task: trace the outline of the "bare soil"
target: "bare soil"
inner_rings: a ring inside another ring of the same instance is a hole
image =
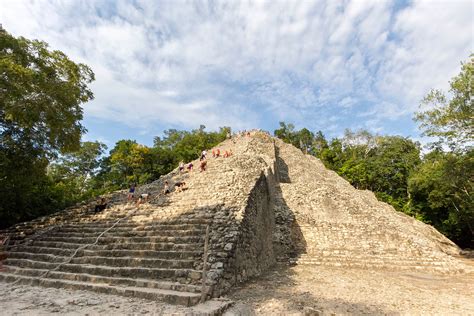
[[[327,267],[307,266],[300,265],[292,267],[281,266],[266,275],[235,290],[229,297],[236,302],[224,315],[352,315],[356,314],[397,315],[474,315],[474,274],[452,275],[440,275],[417,272],[401,272],[373,271]]]

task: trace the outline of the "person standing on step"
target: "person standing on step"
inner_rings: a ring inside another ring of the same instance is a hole
[[[200,172],[206,171],[207,163],[207,161],[206,160],[202,160],[200,163]]]
[[[200,161],[201,159],[201,161],[206,159],[207,151],[205,150],[203,150],[201,154]]]
[[[188,172],[191,172],[193,169],[193,164],[191,161],[188,165],[187,170],[188,168]]]
[[[181,174],[184,170],[184,162],[182,161],[180,161],[179,166],[179,171]]]
[[[132,184],[129,190],[129,192],[127,200],[129,202],[134,198],[135,188],[136,188],[136,184]]]
[[[163,193],[164,195],[168,195],[170,192],[170,188],[168,182],[169,181],[165,181],[164,187],[163,189]]]

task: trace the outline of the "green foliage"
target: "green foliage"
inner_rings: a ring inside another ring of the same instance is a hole
[[[53,189],[61,199],[57,202],[62,206],[66,206],[91,197],[96,195],[95,186],[95,177],[99,170],[101,162],[101,157],[107,147],[103,144],[99,142],[83,142],[78,151],[61,156],[57,161],[49,165],[48,170],[48,174],[53,184]]]
[[[274,135],[279,138],[283,140],[284,142],[289,143],[300,149],[306,153],[308,153],[312,150],[314,138],[314,134],[308,130],[309,129],[304,128],[296,132],[293,124],[287,124],[284,122],[280,122],[280,128],[274,131]]]
[[[81,124],[82,114],[81,104],[93,98],[92,93],[87,86],[94,78],[92,71],[85,65],[75,63],[60,51],[50,50],[45,42],[31,41],[21,37],[15,38],[0,27],[0,192],[2,202],[0,206],[0,225],[4,227],[18,221],[29,219],[55,210],[56,204],[54,199],[55,193],[52,187],[52,180],[47,176],[46,171],[49,161],[60,153],[67,153],[78,149],[81,136],[85,129]]]
[[[452,149],[461,148],[466,145],[471,145],[474,140],[474,107],[473,103],[474,83],[474,58],[472,54],[470,60],[462,65],[461,71],[450,83],[450,98],[446,97],[444,93],[438,90],[432,90],[423,100],[420,106],[422,108],[432,108],[415,114],[415,120],[420,122],[420,126],[424,131],[424,135],[440,138],[440,142],[449,145]]]
[[[94,74],[86,65],[73,63],[64,53],[56,50],[51,51],[45,42],[31,41],[21,37],[16,39],[4,30],[0,30],[0,93],[0,126],[2,133],[2,138],[17,141],[27,141],[37,148],[41,149],[41,154],[50,157],[58,151],[65,152],[77,149],[84,129],[80,122],[82,118],[82,111],[81,104],[92,99],[93,95],[86,85],[94,80]]]
[[[205,125],[201,125],[199,129],[193,130],[191,132],[185,131],[179,131],[171,129],[164,132],[165,136],[162,140],[160,137],[155,137],[154,142],[154,147],[163,150],[170,150],[175,158],[171,165],[177,166],[175,165],[180,161],[190,161],[198,158],[200,154],[203,150],[211,148],[226,139],[227,133],[230,133],[230,127],[222,127],[218,132],[205,132]]]
[[[424,157],[423,163],[417,169],[409,180],[409,189],[413,205],[413,210],[417,215],[421,215],[425,221],[433,225],[442,232],[463,246],[470,246],[472,240],[474,224],[474,209],[473,192],[474,186],[473,182],[474,178],[473,174],[474,166],[474,151],[470,150],[466,152],[452,152],[446,153],[439,150],[435,150]]]

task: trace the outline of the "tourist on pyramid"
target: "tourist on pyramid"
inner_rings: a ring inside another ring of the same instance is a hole
[[[182,161],[180,161],[179,166],[179,171],[181,174],[184,170],[184,162]]]
[[[166,196],[168,194],[170,193],[170,189],[169,186],[168,181],[165,181],[163,192]]]
[[[97,203],[94,210],[95,213],[105,210],[107,206],[107,203],[105,198],[101,198],[101,200],[97,202]]]
[[[191,161],[188,165],[187,170],[188,168],[188,172],[191,172],[193,168],[193,164]]]
[[[138,207],[142,202],[146,203],[151,195],[150,193],[142,193],[144,194],[140,194],[139,198],[138,198],[136,206]],[[166,181],[165,183],[167,183]]]
[[[216,158],[220,157],[220,150],[218,147],[216,150]]]
[[[129,202],[134,198],[135,188],[136,188],[136,184],[132,184],[129,190],[129,192],[127,200]]]
[[[207,151],[205,150],[203,150],[201,154],[200,161],[201,159],[201,161],[206,159]]]
[[[175,191],[177,192],[181,192],[187,189],[186,184],[185,182],[179,182],[175,183]]]
[[[200,164],[200,172],[206,171],[207,163],[207,161],[206,160],[202,160]]]

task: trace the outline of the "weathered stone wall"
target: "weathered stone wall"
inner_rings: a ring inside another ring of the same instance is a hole
[[[235,281],[240,282],[245,281],[249,278],[258,275],[269,267],[274,264],[274,259],[271,234],[274,228],[274,218],[267,182],[267,178],[263,173],[250,194],[243,218],[240,227],[240,232],[239,237],[235,245],[235,250],[233,258],[233,271],[228,271],[234,273]]]
[[[244,161],[236,162],[236,169],[260,173],[248,195],[243,206],[239,209],[235,208],[227,209],[215,214],[211,235],[210,255],[208,260],[210,269],[207,275],[207,284],[212,287],[212,296],[218,296],[227,291],[236,284],[247,280],[252,277],[259,275],[275,263],[275,259],[272,236],[275,224],[274,201],[276,183],[274,166],[275,168],[274,144],[264,134],[259,137],[255,137],[249,140],[249,144],[241,157]]]

